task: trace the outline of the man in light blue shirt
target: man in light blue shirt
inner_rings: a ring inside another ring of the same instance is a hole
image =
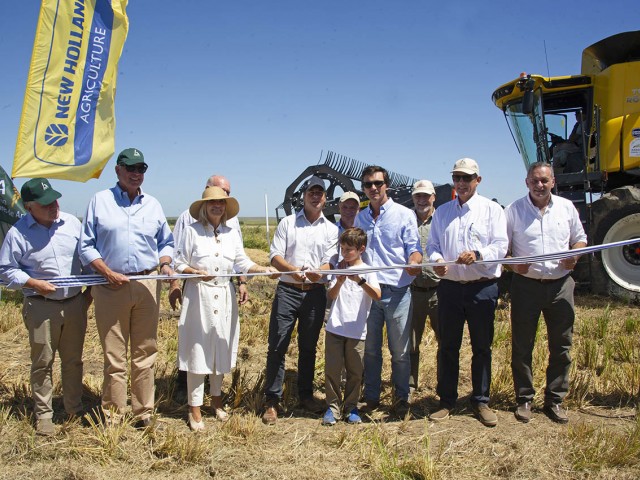
[[[52,394],[53,390],[52,370],[56,352],[60,354],[64,405],[67,413],[72,416],[82,415],[82,378],[83,370],[82,353],[87,321],[86,313],[90,300],[88,289],[86,299],[79,287],[56,288],[53,284],[43,279],[60,276],[79,275],[81,271],[81,264],[76,251],[81,228],[80,222],[73,216],[60,211],[57,199],[62,195],[53,189],[46,178],[34,178],[25,183],[20,192],[28,213],[9,230],[0,250],[0,278],[12,289],[24,289],[23,318],[28,329],[31,352],[31,373],[30,377],[36,421],[36,433],[40,435],[52,435],[56,432],[53,422]]]
[[[382,296],[381,300],[373,302],[367,322],[367,335],[365,345],[365,365],[364,396],[368,409],[378,408],[381,391],[382,349],[383,328],[386,324],[392,366],[392,379],[395,389],[395,399],[394,406],[399,416],[405,416],[409,407],[410,350],[411,328],[411,294],[409,288],[414,276],[421,272],[422,250],[414,213],[409,209],[393,201],[387,194],[389,179],[387,171],[379,166],[370,166],[364,169],[361,178],[363,189],[370,201],[370,205],[359,213],[355,221],[355,226],[363,229],[367,233],[368,241],[366,252],[371,266],[381,266],[415,264],[416,268],[383,270],[378,272],[378,280],[381,286]]]
[[[174,274],[171,265],[174,244],[172,235],[161,206],[157,200],[141,190],[147,168],[142,152],[130,147],[119,154],[115,170],[119,181],[113,188],[99,192],[91,199],[84,219],[79,246],[80,260],[108,280],[109,284],[93,287],[96,321],[105,361],[102,406],[108,421],[118,421],[127,404],[127,345],[131,347],[131,408],[140,428],[153,427],[154,385],[154,365],[157,352],[157,328],[159,313],[160,283],[155,280],[128,281],[130,275],[154,275],[158,270],[165,275]]]

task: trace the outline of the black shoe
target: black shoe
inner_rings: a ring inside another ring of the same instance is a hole
[[[393,411],[398,418],[403,419],[407,418],[408,413],[410,416],[410,403],[405,400],[397,400],[393,407]]]
[[[300,399],[299,406],[304,409],[312,413],[323,413],[325,409],[325,404],[318,401],[312,396],[308,396]]]
[[[560,424],[567,424],[569,420],[566,410],[559,404],[548,404],[544,406],[544,413],[553,421]]]
[[[358,409],[364,413],[371,413],[376,410],[380,407],[380,401],[378,400],[366,399],[364,401],[358,404]]]

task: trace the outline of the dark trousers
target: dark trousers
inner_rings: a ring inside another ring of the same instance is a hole
[[[437,341],[439,335],[438,330],[438,309],[437,286],[429,289],[411,286],[412,306],[413,304],[411,323],[411,346],[410,351],[411,373],[408,385],[412,388],[418,388],[418,376],[420,357],[420,347],[425,329],[427,316],[429,317],[431,329],[434,331]]]
[[[282,397],[285,372],[285,356],[288,349],[292,334],[297,320],[298,351],[298,393],[300,399],[312,396],[317,344],[319,336],[324,320],[326,301],[326,289],[322,287],[307,291],[300,291],[294,287],[278,283],[271,311],[269,329],[265,387],[264,391],[268,401],[279,401]]]
[[[512,278],[511,295],[512,356],[512,370],[517,404],[532,401],[535,393],[532,370],[532,354],[540,315],[542,312],[547,329],[549,354],[549,362],[546,372],[545,404],[560,404],[568,392],[571,361],[570,353],[575,315],[573,294],[575,282],[569,275],[555,281],[544,283],[516,274]]]
[[[472,403],[488,403],[491,379],[491,349],[494,332],[494,318],[498,295],[497,279],[470,283],[455,282],[442,279],[438,288],[439,321],[438,372],[437,394],[440,398],[441,405],[448,408],[453,408],[458,397],[459,353],[463,336],[464,323],[467,321],[472,349],[472,363],[471,367],[473,392],[471,399]]]

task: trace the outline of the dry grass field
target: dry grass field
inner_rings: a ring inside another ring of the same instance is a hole
[[[191,434],[186,424],[187,407],[174,401],[177,313],[170,311],[165,292],[161,313],[156,391],[158,417],[165,428],[157,432],[138,432],[129,423],[106,427],[94,415],[84,424],[65,421],[60,394],[59,367],[55,366],[57,435],[51,439],[34,436],[29,384],[29,354],[27,334],[20,316],[21,294],[3,291],[0,314],[0,460],[0,478],[23,479],[39,478],[81,480],[154,478],[285,479],[430,479],[434,478],[605,479],[640,478],[640,417],[636,411],[640,394],[640,314],[636,307],[593,296],[577,296],[578,311],[573,354],[572,387],[567,401],[571,422],[565,426],[554,424],[541,413],[541,398],[537,398],[532,422],[524,425],[514,420],[510,364],[509,304],[503,303],[497,313],[493,360],[492,406],[498,413],[499,425],[489,430],[472,417],[467,402],[470,386],[470,346],[466,336],[461,357],[460,399],[456,413],[449,421],[433,425],[426,418],[435,405],[435,340],[431,332],[424,338],[420,389],[412,399],[412,416],[400,419],[387,413],[392,391],[387,381],[384,386],[383,409],[355,427],[342,422],[333,427],[322,427],[319,419],[296,408],[295,370],[297,353],[294,337],[287,361],[285,401],[287,412],[275,427],[264,426],[259,418],[269,312],[276,281],[258,277],[249,282],[251,301],[241,309],[241,348],[237,370],[225,379],[226,403],[231,414],[228,423],[219,424],[210,416],[205,417],[207,429],[203,434]],[[102,356],[91,309],[85,349],[85,407],[94,409],[99,403],[102,374]],[[534,357],[536,384],[541,391],[544,381],[546,331],[541,327]],[[316,384],[319,398],[323,389],[323,343],[321,339],[316,368]],[[247,250],[258,263],[268,262],[263,250]],[[385,360],[384,379],[389,380],[389,358]]]

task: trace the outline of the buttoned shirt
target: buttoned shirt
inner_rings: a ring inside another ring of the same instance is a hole
[[[440,279],[435,273],[432,267],[423,266],[420,274],[416,276],[412,283],[415,286],[421,288],[433,288],[437,286],[440,280]],[[426,252],[426,246],[431,228],[431,223],[433,219],[433,213],[425,221],[421,221],[414,209],[416,217],[422,250]]]
[[[172,257],[174,244],[173,237],[160,203],[153,196],[140,192],[131,203],[127,193],[117,184],[113,188],[99,192],[90,200],[83,223],[79,246],[80,259],[85,266],[96,260],[101,258],[112,271],[124,274],[139,272],[156,268],[160,257],[165,256]]]
[[[330,221],[321,213],[319,218],[313,223],[309,222],[302,209],[298,213],[287,216],[278,225],[271,244],[270,253],[270,261],[276,256],[281,256],[287,263],[300,268],[317,269],[322,265],[329,263],[333,256],[337,255],[338,227]],[[282,274],[280,281],[292,283],[300,283],[291,276]],[[323,276],[318,283],[326,283],[326,276]]]
[[[38,223],[29,212],[20,218],[8,232],[0,250],[0,278],[7,283],[9,289],[21,289],[30,278],[39,279],[50,277],[77,275],[82,273],[81,263],[78,255],[77,248],[81,230],[81,224],[77,218],[61,211],[58,217],[49,228]],[[52,299],[59,300],[75,296],[80,292],[81,287],[66,287],[58,289],[45,297]],[[27,296],[37,294],[32,290],[24,291]]]
[[[504,258],[508,248],[508,240],[505,215],[502,208],[499,204],[477,194],[475,194],[461,206],[457,198],[450,201],[438,207],[434,213],[430,235],[427,244],[427,251],[430,261],[434,262],[440,259],[447,261],[455,261],[463,251],[479,251],[482,260],[495,260]],[[462,265],[454,264],[448,265],[447,274],[442,278],[453,281],[469,281],[499,277],[501,273],[501,265],[484,265],[475,263],[470,265]]]
[[[549,203],[543,212],[533,204],[528,194],[509,205],[505,211],[507,222],[507,231],[510,243],[512,256],[517,257],[521,256],[540,255],[570,250],[571,246],[579,242],[587,243],[587,238],[577,211],[572,202],[564,198],[552,195]],[[524,276],[535,279],[557,279],[565,276],[570,272],[562,266],[559,260],[549,260],[541,263],[532,263]]]
[[[370,206],[360,212],[355,221],[355,226],[359,227],[367,233],[367,262],[374,266],[406,265],[411,255],[416,252],[422,253],[415,214],[409,209],[389,199],[380,207],[380,213],[375,220]],[[406,269],[391,269],[377,272],[379,284],[391,285],[395,287],[403,287],[409,285],[414,278],[407,273]]]

